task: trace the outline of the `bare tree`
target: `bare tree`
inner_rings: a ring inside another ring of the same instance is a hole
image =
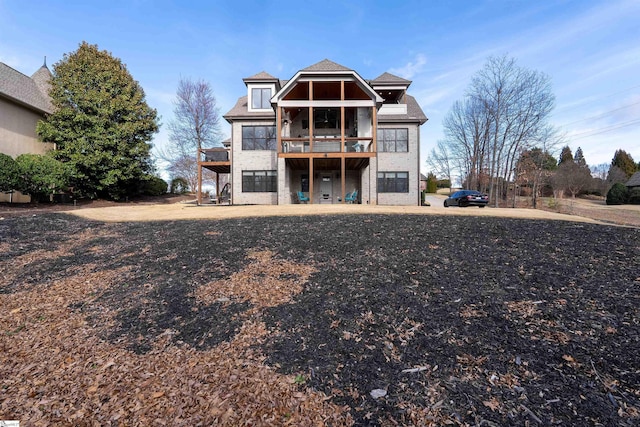
[[[160,152],[159,156],[169,164],[168,171],[175,177],[183,177],[188,181],[192,190],[196,190],[197,184],[197,158],[200,149],[220,145],[219,141],[221,137],[220,128],[220,117],[213,91],[209,83],[203,80],[194,81],[182,78],[179,83],[174,104],[174,119],[168,124],[170,145]],[[203,178],[213,179],[206,172]]]
[[[537,207],[537,201],[540,195],[542,188],[548,183],[554,171],[557,167],[557,161],[549,152],[537,147],[524,151],[518,160],[516,168],[517,172],[516,184],[530,188],[533,209]]]
[[[198,182],[197,169],[197,161],[195,155],[187,155],[180,158],[176,158],[170,163],[166,169],[173,178],[179,177],[184,178],[187,182],[191,191],[197,191]],[[211,185],[216,182],[215,173],[204,168],[202,178],[203,182]]]
[[[436,148],[433,148],[427,159],[427,165],[439,176],[449,180],[450,186],[449,190],[451,191],[453,166],[453,159],[448,151],[446,143],[443,141],[438,141]]]
[[[549,77],[542,73],[517,66],[514,59],[503,57],[490,57],[485,66],[473,78],[464,101],[457,101],[443,122],[446,142],[451,153],[460,159],[462,173],[466,175],[468,184],[482,190],[482,176],[488,176],[490,180],[488,191],[491,198],[498,206],[498,200],[506,197],[507,187],[514,177],[516,161],[523,151],[538,144],[540,140],[547,137],[549,116],[554,106],[555,98],[551,91]]]
[[[488,191],[482,177],[486,172],[486,166],[489,129],[490,124],[484,108],[472,99],[467,99],[460,101],[456,101],[445,118],[443,123],[445,136],[444,144],[455,166],[461,174],[461,181],[466,183],[465,187],[481,191]]]
[[[605,196],[613,183],[608,182],[607,177],[609,173],[610,165],[607,163],[603,163],[589,167],[594,180],[594,188],[600,195]]]
[[[558,168],[552,179],[553,190],[558,192],[558,194],[564,194],[565,190],[570,193],[572,198],[574,198],[584,190],[588,188],[592,185],[593,178],[588,167],[580,165],[574,162],[563,162]]]
[[[624,170],[615,165],[611,165],[608,172],[606,180],[609,184],[610,189],[614,184],[619,183],[625,183],[627,180],[627,175]]]

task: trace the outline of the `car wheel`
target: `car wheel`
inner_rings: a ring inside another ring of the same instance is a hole
[[[449,206],[446,200],[444,202],[444,206],[445,208],[449,207]]]
[[[484,206],[486,205],[480,205],[477,207],[482,208],[486,207]]]

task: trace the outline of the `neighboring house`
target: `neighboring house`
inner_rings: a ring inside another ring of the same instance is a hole
[[[391,205],[418,205],[420,184],[419,161],[420,136],[419,127],[428,120],[416,100],[406,93],[411,81],[386,73],[372,80],[365,80],[355,71],[327,59],[299,71],[289,80],[281,80],[265,72],[243,79],[248,91],[224,117],[231,125],[231,145],[227,154],[217,153],[219,161],[206,154],[201,166],[222,173],[230,173],[231,199],[234,204],[297,204],[299,191],[312,203],[344,203],[347,195],[357,191],[357,203]]]
[[[640,172],[635,172],[631,177],[626,183],[626,187],[630,190],[634,188],[640,188]]]
[[[48,92],[52,74],[45,64],[30,77],[19,72],[3,63],[0,63],[0,152],[7,154],[14,158],[24,153],[42,154],[53,148],[53,144],[44,143],[40,142],[36,134],[36,123],[47,114],[51,113],[53,109]],[[31,197],[17,192],[11,195],[0,193],[0,201],[29,202]]]

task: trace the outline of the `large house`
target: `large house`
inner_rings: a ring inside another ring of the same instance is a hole
[[[231,137],[226,148],[202,150],[199,171],[204,167],[219,173],[230,173],[231,199],[234,204],[289,204],[302,202],[315,203],[344,203],[355,198],[356,203],[387,205],[419,205],[420,174],[419,170],[420,126],[428,120],[414,98],[406,93],[411,81],[386,73],[372,80],[366,80],[353,70],[326,59],[299,71],[290,80],[281,80],[265,72],[243,79],[248,91],[224,117],[231,125]]]
[[[0,62],[0,152],[15,158],[21,154],[42,154],[53,148],[53,144],[44,143],[40,142],[36,134],[36,123],[54,110],[48,93],[50,81],[52,74],[45,64],[30,77]],[[17,193],[7,194],[0,193],[0,201],[29,202],[31,197]]]

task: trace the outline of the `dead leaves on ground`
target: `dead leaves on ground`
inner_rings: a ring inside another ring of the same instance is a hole
[[[85,304],[100,305],[99,295],[110,287],[117,286],[123,271],[96,272],[95,264],[72,269],[66,278],[0,296],[0,419],[16,419],[27,425],[207,425],[347,425],[352,423],[347,409],[331,403],[326,395],[308,390],[302,391],[293,377],[280,374],[263,363],[265,357],[254,349],[269,333],[257,315],[246,319],[239,332],[233,339],[207,351],[199,351],[183,344],[175,344],[171,339],[173,331],[167,330],[155,341],[153,349],[145,355],[134,354],[124,347],[102,340],[104,330],[113,327],[113,314],[106,306],[100,307],[99,324],[93,324],[71,307]],[[203,286],[194,293],[201,304],[222,298],[250,301],[257,309],[284,303],[300,290],[314,268],[278,259],[270,252],[252,252],[247,255],[252,261],[247,268],[225,280]],[[38,252],[20,257],[17,261],[28,264],[43,253]]]
[[[205,305],[217,302],[226,302],[230,301],[241,302],[249,301],[255,308],[261,309],[275,306],[289,302],[293,296],[302,291],[302,286],[308,279],[311,274],[316,271],[312,265],[302,265],[278,258],[272,251],[252,251],[246,256],[253,261],[246,268],[226,279],[208,283],[197,288],[194,295],[199,302]]]

